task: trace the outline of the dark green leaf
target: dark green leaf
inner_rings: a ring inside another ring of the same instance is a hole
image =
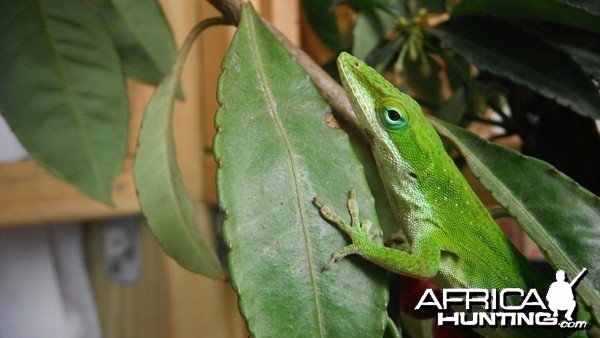
[[[221,105],[216,117],[217,134],[213,146],[218,162],[217,183],[220,205],[225,215],[223,231],[229,250],[228,260],[232,284],[239,296],[239,306],[252,335],[258,337],[379,337],[383,334],[386,322],[387,287],[383,272],[359,259],[344,259],[325,272],[320,271],[335,251],[348,243],[336,228],[322,219],[311,200],[318,195],[344,218],[348,219],[345,203],[350,186],[356,188],[363,218],[377,220],[372,198],[359,162],[353,152],[347,136],[342,130],[330,127],[325,123],[330,109],[304,71],[273,36],[250,6],[245,5],[236,35],[223,62],[224,70],[219,82],[219,101]]]
[[[82,192],[105,203],[110,203],[112,182],[119,171],[125,154],[128,131],[128,112],[124,85],[117,53],[108,34],[99,18],[87,8],[83,1],[66,2],[59,0],[38,0],[18,1],[0,1],[0,110],[19,140],[37,161],[59,177],[74,185]]]
[[[446,2],[449,0],[416,0],[417,6],[417,8],[423,8],[427,9],[428,12],[433,13],[441,13],[446,11]]]
[[[352,54],[358,58],[364,59],[383,37],[388,29],[392,27],[394,18],[384,11],[365,9],[360,12],[356,20],[353,31],[353,39]]]
[[[596,34],[585,31],[553,25],[536,25],[531,28],[533,32],[541,35],[551,44],[557,48],[562,50],[571,56],[580,66],[584,71],[593,76],[596,80],[600,81],[600,34]]]
[[[434,111],[434,115],[438,118],[456,125],[460,123],[463,119],[467,112],[468,105],[467,102],[466,92],[464,86],[455,91],[452,97],[448,100],[442,104],[440,108]]]
[[[391,318],[388,318],[386,328],[383,337],[386,338],[402,338],[402,337],[401,333],[396,325]]]
[[[494,197],[519,223],[525,232],[535,241],[554,268],[564,269],[569,277],[575,277],[583,268],[587,268],[589,273],[581,280],[576,289],[582,301],[591,307],[596,318],[600,318],[600,270],[596,269],[600,256],[600,199],[548,164],[540,160],[522,155],[512,150],[485,141],[465,130],[435,119],[431,119],[438,132],[452,141],[465,158],[471,170],[481,181]]]
[[[386,70],[395,56],[397,56],[399,50],[402,45],[406,40],[404,36],[398,36],[390,40],[384,39],[374,48],[370,51],[368,55],[364,58],[364,62],[380,72]]]
[[[442,92],[442,81],[440,77],[440,67],[433,58],[426,54],[422,54],[417,60],[412,60],[408,57],[404,59],[404,74],[407,84],[411,90],[411,93],[415,99],[424,105],[437,106],[443,101]]]
[[[399,0],[334,0],[334,6],[341,4],[346,4],[358,11],[361,12],[365,10],[373,11],[374,10],[380,10],[387,13],[392,16],[397,17],[403,15],[404,11],[403,1]]]
[[[169,73],[156,89],[146,109],[138,140],[139,144],[134,163],[134,175],[141,207],[151,230],[166,252],[185,268],[218,280],[223,276],[218,260],[208,240],[199,227],[192,202],[187,195],[176,158],[171,115],[174,99],[184,63],[197,32],[193,31],[186,41]]]
[[[359,12],[353,31],[353,39],[352,54],[358,58],[365,59],[384,37],[393,27],[397,18],[405,15],[404,11],[400,11],[396,16],[379,9],[364,9]],[[390,50],[391,55],[395,50]],[[398,5],[398,1],[393,1]]]
[[[402,326],[403,329],[406,334],[411,337],[428,338],[435,338],[434,335],[433,328],[436,324],[434,319],[421,319],[412,317],[408,315],[401,316]]]
[[[469,0],[463,1],[453,9],[452,14],[453,17],[472,15],[489,15],[508,18],[514,18],[539,21],[544,22],[550,22],[583,29],[598,33],[600,33],[600,17],[582,9],[568,5],[573,0],[529,0],[525,1],[503,0]]]
[[[304,10],[306,14],[308,22],[322,41],[335,56],[346,49],[346,44],[339,30],[332,6],[333,4],[332,0],[302,0]]]
[[[582,115],[594,118],[600,118],[600,96],[597,90],[588,77],[574,61],[568,55],[546,43],[538,37],[499,20],[487,19],[466,18],[452,20],[429,30],[455,50],[477,66],[498,75],[507,77],[516,82],[522,84],[555,101],[572,109]]]
[[[570,6],[582,9],[594,14],[600,14],[600,2],[597,0],[558,0],[556,1],[570,5]]]
[[[325,62],[325,63],[321,64],[321,68],[330,76],[337,82],[341,82],[340,76],[337,67],[337,57],[332,57],[332,58]]]
[[[104,21],[112,36],[122,61],[125,74],[140,81],[151,84],[158,84],[174,62],[176,53],[174,40],[161,8],[156,1],[140,0],[93,0],[98,7],[98,12]]]

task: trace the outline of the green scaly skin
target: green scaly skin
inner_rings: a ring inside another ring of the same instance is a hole
[[[352,220],[349,226],[316,197],[315,202],[324,218],[340,226],[352,238],[352,244],[336,251],[325,268],[329,268],[334,262],[350,254],[357,254],[386,269],[399,274],[421,279],[433,278],[442,288],[477,288],[492,289],[515,288],[527,289],[534,288],[543,294],[549,285],[504,235],[446,152],[440,139],[433,127],[427,120],[418,104],[408,95],[402,93],[375,71],[361,61],[346,53],[342,53],[338,59],[338,66],[344,87],[374,155],[393,212],[410,247],[407,252],[378,245],[372,240],[371,225],[368,221],[360,222],[355,197],[352,190],[348,205]],[[486,336],[515,336],[530,335],[536,329],[487,329],[479,331]],[[569,333],[558,330],[550,332],[544,330],[545,338],[553,333],[563,336]]]

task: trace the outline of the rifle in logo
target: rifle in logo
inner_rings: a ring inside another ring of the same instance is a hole
[[[565,317],[568,321],[572,321],[572,314],[574,311],[577,304],[575,298],[573,291],[574,285],[583,277],[587,270],[585,267],[569,284],[565,280],[565,272],[559,269],[556,273],[556,282],[553,282],[548,290],[546,297],[549,309],[553,312],[553,317],[558,317],[558,311],[566,311]]]

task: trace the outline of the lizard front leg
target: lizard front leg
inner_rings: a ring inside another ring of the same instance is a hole
[[[379,232],[373,231],[372,223],[367,220],[359,221],[359,211],[354,189],[351,189],[347,205],[351,218],[350,226],[317,197],[313,199],[314,204],[318,207],[323,218],[340,227],[351,239],[353,243],[334,252],[328,263],[324,266],[323,270],[330,268],[334,263],[348,255],[357,254],[370,261],[386,269],[396,273],[422,279],[431,278],[437,274],[440,265],[441,255],[441,249],[434,238],[427,238],[423,235],[416,238],[411,245],[411,253],[382,246],[373,241]]]

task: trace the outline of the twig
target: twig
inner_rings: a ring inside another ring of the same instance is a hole
[[[502,206],[496,205],[489,208],[488,207],[488,212],[489,212],[493,219],[499,219],[497,218],[507,217],[511,216],[509,212],[504,208]]]
[[[306,71],[310,76],[312,81],[332,108],[337,119],[343,122],[354,132],[359,136],[364,137],[364,133],[360,127],[349,101],[342,87],[332,78],[302,50],[293,44],[276,28],[269,22],[263,19],[263,21],[275,36]],[[228,24],[238,25],[240,17],[241,5],[240,0],[207,0],[217,9],[220,11]]]
[[[332,108],[337,118],[346,123],[354,130],[362,134],[362,131],[343,88],[317,64],[302,50],[291,43],[291,41],[269,22],[263,19],[266,25],[277,38],[286,48],[290,53],[307,72],[310,76],[312,81]]]
[[[221,12],[227,24],[233,25],[237,26],[239,22],[241,13],[241,0],[206,0],[214,7]]]
[[[211,17],[203,20],[196,24],[188,34],[177,55],[177,59],[169,71],[169,75],[173,74],[177,74],[177,76],[181,76],[181,72],[182,72],[185,62],[184,62],[187,57],[190,50],[193,44],[196,39],[206,28],[217,25],[222,25],[226,24],[225,18],[221,17]]]
[[[201,32],[208,28],[212,26],[219,25],[224,25],[228,24],[227,18],[223,17],[211,17],[213,18],[208,18],[201,21],[194,26],[186,38],[183,44],[184,48],[191,48],[191,41],[195,40]]]

